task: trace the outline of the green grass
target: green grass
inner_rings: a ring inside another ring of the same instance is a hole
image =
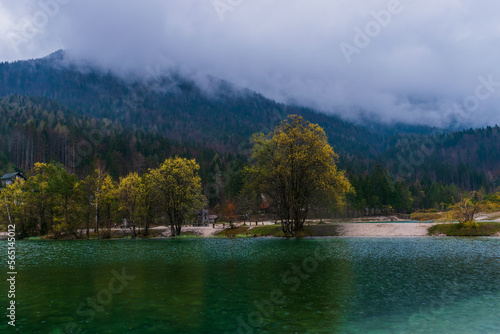
[[[148,232],[147,238],[155,238],[159,236],[164,231],[158,230],[149,229]],[[141,235],[140,233],[139,237],[145,237],[142,230],[141,229]]]
[[[281,225],[277,226],[278,225],[265,225],[263,226],[258,226],[250,230],[249,233],[256,237],[270,236],[277,237],[283,237],[284,235],[281,228]]]
[[[216,234],[217,238],[218,237],[235,238],[240,235],[245,235],[249,234],[247,232],[249,228],[248,226],[239,226],[241,227],[229,228],[224,230]]]
[[[450,224],[439,224],[434,226],[429,229],[429,235],[438,235],[443,234],[447,236],[492,236],[499,232],[500,232],[500,223],[478,223],[478,227],[466,228],[462,224],[456,223],[452,223]]]
[[[229,228],[222,231],[217,234],[218,237],[237,238],[262,237],[285,237],[281,229],[281,226],[273,225],[265,225],[263,226],[258,226],[252,229],[248,226],[242,226],[233,228],[233,229]]]
[[[249,234],[239,234],[234,237],[236,238],[252,238],[253,236]]]
[[[229,228],[225,230],[218,233],[215,237],[238,238],[261,237],[286,237],[282,230],[281,225],[266,225],[262,226],[258,226],[251,229],[247,226],[242,226],[234,228],[233,229]],[[320,236],[326,234],[318,233],[317,229],[313,226],[304,226],[304,230],[296,233],[295,237],[301,237]],[[330,235],[336,235],[334,234],[327,234]]]
[[[121,230],[111,230],[109,232],[105,229],[97,233],[93,232],[93,230],[90,231],[88,239],[91,240],[110,239],[132,239],[132,233],[129,229]],[[136,229],[136,238],[140,239],[155,238],[159,236],[163,231],[161,230],[157,230],[149,229],[147,237],[144,234],[144,230]],[[49,240],[72,240],[77,239],[74,234],[63,234],[57,237],[53,234],[37,237],[38,239]],[[84,230],[83,233],[78,235],[78,239],[85,240],[88,238]],[[32,238],[28,238],[25,240],[37,240]]]
[[[181,235],[178,237],[176,238],[188,238],[186,239],[193,238],[199,238],[203,237],[199,235],[192,231],[189,231],[185,232],[181,232]]]

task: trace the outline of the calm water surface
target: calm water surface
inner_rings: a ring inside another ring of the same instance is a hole
[[[17,310],[17,328],[7,326],[6,310],[1,312],[0,333],[70,333],[70,327],[85,333],[425,333],[500,333],[500,240],[492,238],[463,239],[445,238],[326,238],[294,240],[268,239],[246,239],[164,240],[64,241],[58,242],[32,241],[18,242]],[[7,283],[2,279],[0,298],[3,311],[7,307]],[[6,277],[7,265],[2,261],[0,268]],[[6,255],[6,242],[0,244]]]

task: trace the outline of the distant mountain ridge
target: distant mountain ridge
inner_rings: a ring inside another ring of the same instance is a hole
[[[171,139],[182,141],[192,141],[204,143],[220,151],[233,151],[255,132],[269,131],[289,114],[300,114],[308,119],[312,119],[324,127],[333,145],[339,150],[359,150],[369,152],[367,143],[380,143],[381,138],[365,128],[342,120],[338,117],[325,115],[306,108],[283,105],[270,100],[255,92],[234,90],[228,83],[216,82],[218,89],[214,96],[209,96],[188,79],[177,76],[155,78],[152,83],[145,83],[140,80],[129,82],[109,72],[103,72],[97,69],[88,68],[83,72],[75,65],[67,65],[63,60],[65,54],[61,51],[48,57],[34,60],[0,64],[0,96],[8,96],[13,94],[48,97],[88,117],[103,119],[117,120],[125,126],[156,132]]]
[[[466,188],[475,189],[482,186],[495,187],[499,185],[500,157],[498,153],[500,134],[497,127],[449,133],[440,129],[402,124],[388,125],[374,124],[362,126],[307,108],[280,104],[252,91],[234,88],[231,84],[214,78],[209,79],[214,88],[207,92],[200,88],[194,81],[176,74],[145,80],[139,78],[125,79],[112,73],[87,65],[84,69],[65,60],[65,52],[59,51],[45,58],[0,64],[0,97],[5,97],[0,106],[7,109],[19,105],[21,116],[23,108],[32,110],[38,102],[46,112],[39,111],[35,124],[52,124],[48,128],[57,128],[58,123],[50,123],[51,114],[56,115],[60,112],[77,120],[72,131],[77,132],[85,123],[92,128],[108,127],[109,141],[118,138],[121,142],[101,148],[116,153],[102,152],[101,158],[123,164],[134,154],[143,154],[145,159],[152,159],[147,167],[162,155],[160,146],[155,146],[158,151],[145,154],[139,151],[148,149],[144,146],[130,147],[137,136],[150,146],[159,139],[166,145],[163,154],[183,153],[203,160],[208,167],[219,153],[223,161],[231,160],[228,155],[243,160],[248,157],[249,139],[255,132],[268,132],[289,114],[298,114],[324,128],[330,142],[340,157],[340,166],[350,173],[363,174],[380,164],[389,170],[394,177],[413,181],[428,179],[436,182],[453,183]],[[21,117],[17,126],[4,117],[2,123],[4,131],[25,131],[29,120]],[[134,169],[131,163],[122,171],[117,169],[115,176],[122,175],[124,171]],[[26,156],[27,148],[19,148],[18,156]],[[12,152],[3,155],[12,164]],[[55,145],[50,139],[44,145]],[[59,161],[63,156],[51,157]],[[13,149],[6,146],[3,150]]]

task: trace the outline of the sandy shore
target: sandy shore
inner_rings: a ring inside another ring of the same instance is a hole
[[[338,233],[340,236],[361,237],[377,236],[396,237],[424,236],[428,235],[428,229],[435,224],[431,223],[347,223],[343,224],[338,224]]]
[[[400,222],[388,221],[377,221],[369,223],[365,222],[355,222],[351,221],[345,222],[331,221],[325,224],[315,224],[318,222],[313,222],[309,227],[314,231],[316,236],[331,236],[354,237],[416,237],[428,235],[428,229],[437,223]],[[213,237],[218,233],[229,227],[226,223],[224,227],[217,223],[214,227],[210,226],[202,227],[184,226],[181,232],[191,232],[196,235],[202,237]],[[152,227],[153,230],[160,230],[160,238],[170,236],[170,228],[166,226]],[[479,216],[479,220],[495,221],[500,222],[498,213],[494,214]],[[258,226],[267,225],[273,225],[275,222],[259,222]],[[0,232],[0,239],[6,239],[6,232]],[[249,229],[257,227],[253,225]],[[234,224],[238,226],[242,224]]]
[[[337,223],[321,225],[310,225],[325,231],[324,235],[356,237],[367,237],[374,236],[397,237],[426,236],[430,227],[434,225],[433,223],[408,223],[380,222],[375,223]],[[216,225],[215,229],[211,226],[205,227],[183,227],[182,232],[191,232],[202,237],[210,237],[222,231],[225,228]],[[165,229],[161,236],[162,237],[166,237],[170,236],[170,229],[166,227],[157,227],[157,229]],[[274,223],[268,221],[265,225],[270,225]],[[255,226],[251,226],[250,229],[257,227]],[[262,226],[260,222],[258,226]]]
[[[427,236],[429,228],[437,223],[431,223],[407,222],[408,220],[402,219],[397,216],[379,216],[375,217],[371,216],[369,217],[364,217],[345,219],[331,219],[325,220],[328,224],[316,224],[321,220],[308,220],[312,223],[311,225],[318,233],[315,235],[332,236],[361,237],[406,237]],[[213,228],[212,225],[205,227],[201,227],[183,226],[182,232],[191,232],[202,237],[211,237],[225,229],[219,224]],[[477,221],[489,221],[500,222],[500,211],[493,213],[488,213],[477,215]],[[163,229],[164,231],[160,237],[166,237],[170,236],[170,228],[163,226],[157,227],[153,229]],[[272,221],[259,222],[259,227],[263,224],[268,225],[274,225]],[[243,224],[237,223],[236,227]],[[253,225],[249,229],[257,227]]]
[[[209,237],[213,236],[219,232],[223,231],[225,229],[220,226],[220,228],[217,224],[215,228],[214,228],[210,225],[211,226],[203,227],[182,227],[182,232],[192,232],[197,235],[201,237]],[[161,227],[159,228],[164,228],[165,230],[166,231],[161,234],[161,237],[169,237],[171,233],[170,232],[170,228],[168,227]]]
[[[500,223],[500,213],[496,212],[492,213],[486,214],[481,214],[477,215],[476,220],[479,222],[485,221],[490,222],[496,222]]]
[[[360,223],[352,223],[333,223],[321,225],[312,224],[313,229],[324,232],[317,235],[330,236],[365,237],[371,237],[369,236],[380,237],[384,236],[387,237],[426,236],[428,233],[428,228],[435,224],[429,223],[396,223],[392,222]],[[191,232],[201,237],[212,237],[224,230],[223,225],[216,225],[214,229],[211,225],[206,227],[200,227],[184,226],[181,232]],[[158,226],[151,229],[161,230],[160,238],[170,236],[170,228],[165,226]],[[7,233],[0,231],[0,239],[4,239]],[[272,222],[266,222],[265,225],[272,225]],[[250,227],[250,229],[255,228],[255,225]],[[259,222],[259,227],[263,224]]]

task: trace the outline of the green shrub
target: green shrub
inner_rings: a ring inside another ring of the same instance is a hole
[[[500,232],[500,223],[476,223],[471,225],[467,225],[458,223],[451,223],[447,224],[438,224],[434,226],[429,229],[429,235],[438,235],[443,234],[447,236],[492,236],[499,232]]]

